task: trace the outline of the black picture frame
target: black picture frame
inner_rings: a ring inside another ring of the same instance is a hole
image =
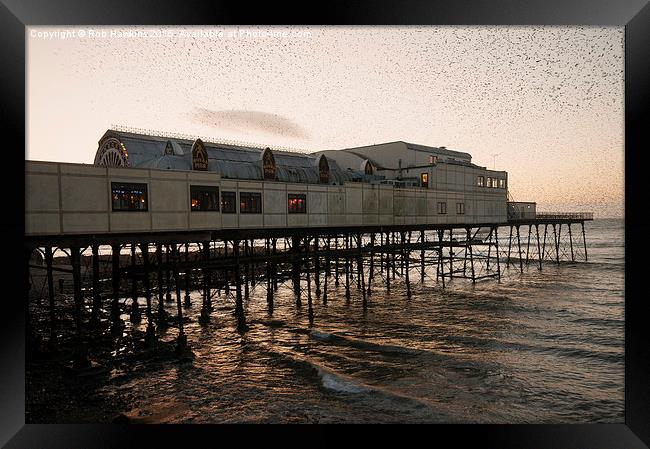
[[[449,446],[481,446],[507,448],[641,448],[650,446],[650,342],[646,320],[650,319],[650,300],[645,292],[644,238],[650,230],[650,221],[644,216],[648,155],[645,131],[649,122],[648,109],[650,69],[650,6],[646,0],[461,0],[440,2],[424,1],[365,1],[351,2],[333,1],[312,5],[283,5],[270,1],[254,7],[247,2],[173,2],[169,0],[110,1],[90,0],[2,0],[0,7],[2,66],[0,77],[2,123],[5,130],[5,163],[9,174],[3,177],[6,211],[1,222],[8,263],[4,271],[10,287],[4,297],[0,340],[2,367],[0,371],[0,444],[9,448],[166,447],[229,445],[251,445],[256,434],[263,444],[274,442],[284,444],[339,444],[351,441],[344,434],[319,427],[312,430],[320,434],[316,438],[299,436],[293,427],[268,426],[256,433],[241,427],[214,426],[39,425],[25,425],[25,354],[24,327],[26,262],[22,242],[24,235],[24,195],[20,191],[20,170],[11,168],[20,165],[20,149],[25,143],[25,25],[196,24],[351,24],[380,25],[384,24],[407,25],[578,25],[625,26],[625,267],[625,424],[547,425],[441,425],[395,429],[385,426],[361,430],[357,436],[364,439],[363,444],[397,435],[400,445],[415,443],[414,437],[424,438],[418,445],[445,442]],[[227,441],[226,432],[237,438]]]

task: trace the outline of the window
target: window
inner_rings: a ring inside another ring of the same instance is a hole
[[[437,165],[437,156],[433,155],[430,155],[429,158],[429,164],[434,166]]]
[[[464,203],[456,203],[456,214],[459,215],[463,215],[465,214],[465,210]]]
[[[221,207],[222,213],[237,213],[236,206],[236,197],[235,192],[226,191],[222,191],[221,198]]]
[[[253,213],[258,214],[262,212],[262,208],[261,193],[253,192],[240,192],[240,213]]]
[[[498,180],[497,178],[493,178],[492,181],[493,185],[491,186],[494,188],[498,188]]]
[[[480,187],[484,187],[485,185],[485,180],[483,176],[478,176],[477,179],[477,186]]]
[[[319,175],[319,179],[320,183],[325,184],[329,183],[329,173],[330,171],[328,162],[326,157],[322,154],[318,158]]]
[[[506,180],[504,179],[500,179],[498,180],[499,188],[505,189],[506,187]]]
[[[288,213],[306,213],[306,194],[288,194]]]
[[[111,182],[112,198],[112,211],[148,211],[147,184],[125,183],[121,183]]]
[[[492,179],[491,177],[487,177],[486,180],[486,187],[491,188],[492,186]]]
[[[424,172],[426,173],[421,173],[420,177],[421,179],[421,186],[427,188],[428,188],[429,183],[428,182],[428,173]]]
[[[190,189],[191,211],[219,211],[218,194],[218,187],[214,186],[197,186],[191,185]]]
[[[440,214],[446,214],[447,212],[447,203],[445,202],[438,202],[437,205],[437,213]]]

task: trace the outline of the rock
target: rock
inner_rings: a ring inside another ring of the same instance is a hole
[[[121,413],[120,413],[111,420],[115,424],[129,424],[131,423],[131,419],[127,416]]]

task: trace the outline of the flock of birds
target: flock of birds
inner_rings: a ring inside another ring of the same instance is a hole
[[[225,31],[223,38],[162,37],[107,39],[94,38],[30,43],[48,46],[62,66],[49,68],[68,72],[72,88],[90,84],[93,94],[88,107],[98,114],[98,137],[110,122],[135,126],[289,146],[313,151],[401,140],[470,152],[482,165],[491,166],[496,153],[503,168],[524,170],[531,159],[543,158],[574,159],[604,158],[613,163],[622,155],[624,71],[624,30],[616,27],[549,26],[337,27],[245,27],[251,29],[302,31],[300,37],[227,37],[236,27],[219,27]]]

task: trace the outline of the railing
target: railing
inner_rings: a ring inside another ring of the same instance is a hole
[[[507,215],[509,221],[533,219],[535,218],[534,213],[528,212],[529,211],[513,210],[508,210]]]
[[[156,130],[133,127],[116,124],[111,124],[110,129],[116,131],[148,135],[166,138],[179,139],[194,141],[199,138],[206,143],[213,144],[220,144],[234,146],[240,146],[250,148],[254,148],[262,150],[268,147],[273,150],[299,153],[304,154],[309,154],[313,151],[291,147],[268,144],[262,144],[244,141],[215,138],[204,136]]]
[[[568,219],[585,220],[593,220],[593,212],[537,212],[536,217],[537,219],[560,220]]]

